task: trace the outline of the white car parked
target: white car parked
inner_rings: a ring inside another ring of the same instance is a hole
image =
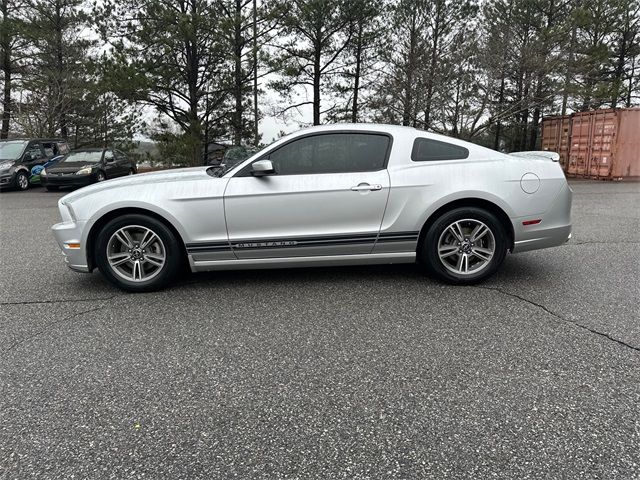
[[[571,190],[553,152],[525,152],[507,155],[463,141],[405,127],[368,124],[342,124],[310,128],[284,137],[248,159],[227,169],[207,167],[162,171],[102,182],[70,193],[58,202],[63,221],[52,228],[70,268],[88,273],[97,267],[111,282],[128,291],[149,291],[167,285],[187,261],[192,271],[233,269],[420,262],[436,277],[452,284],[471,284],[487,278],[497,270],[507,254],[561,245],[571,237]]]

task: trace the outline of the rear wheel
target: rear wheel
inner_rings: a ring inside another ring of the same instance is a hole
[[[129,214],[112,220],[105,225],[98,234],[95,253],[97,266],[107,279],[120,288],[132,292],[143,292],[157,290],[171,282],[179,272],[183,257],[180,243],[171,230],[163,223],[154,218],[143,215]]]
[[[448,283],[461,285],[478,283],[493,275],[505,258],[508,246],[507,236],[501,223],[491,212],[475,207],[462,207],[443,214],[429,227],[421,248],[421,257],[429,272],[438,278]]]
[[[16,189],[22,191],[27,190],[29,187],[29,178],[25,171],[20,170],[22,171],[17,172],[16,175],[15,181]]]

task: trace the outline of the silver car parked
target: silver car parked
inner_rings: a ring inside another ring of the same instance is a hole
[[[108,279],[123,289],[137,292],[158,289],[172,280],[187,261],[192,271],[235,269],[421,262],[436,278],[454,284],[473,284],[495,273],[507,254],[561,245],[571,237],[571,190],[553,152],[525,152],[507,155],[463,141],[406,127],[366,124],[342,124],[311,128],[286,136],[244,161],[229,168],[202,167],[156,172],[103,182],[68,194],[58,202],[63,222],[52,227],[69,268],[88,273],[97,267]]]

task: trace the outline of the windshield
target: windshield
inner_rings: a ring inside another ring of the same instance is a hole
[[[7,141],[5,142],[0,142],[0,160],[16,160],[20,158],[28,142],[26,141]]]
[[[81,163],[85,164],[98,163],[101,161],[102,155],[102,151],[79,151],[70,153],[63,158],[59,163]]]

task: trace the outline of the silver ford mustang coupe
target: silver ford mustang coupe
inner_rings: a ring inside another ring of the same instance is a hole
[[[286,136],[246,160],[226,168],[200,167],[149,173],[102,182],[68,194],[58,201],[62,222],[51,227],[70,268],[87,273],[97,267],[116,286],[134,292],[155,290],[168,284],[187,262],[192,271],[235,269],[420,262],[434,277],[452,284],[472,284],[486,279],[498,269],[508,251],[515,253],[561,245],[571,237],[570,211],[572,194],[554,152],[523,152],[507,155],[471,143],[406,127],[369,124],[339,124],[311,128]]]

